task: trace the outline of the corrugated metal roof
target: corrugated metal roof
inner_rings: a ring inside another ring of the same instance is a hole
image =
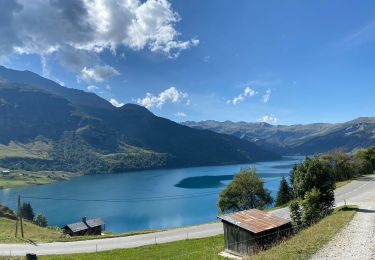
[[[230,223],[249,231],[253,233],[258,233],[275,228],[282,226],[286,224],[290,223],[290,221],[270,214],[258,209],[252,209],[229,214],[222,215],[217,217],[222,220]]]

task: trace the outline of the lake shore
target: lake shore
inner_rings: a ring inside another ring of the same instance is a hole
[[[72,179],[74,177],[81,176],[82,174],[68,172],[58,171],[39,171],[37,172],[21,170],[11,171],[8,175],[0,175],[0,190],[3,189],[18,188],[36,185],[43,185],[48,184],[59,181],[64,181]]]

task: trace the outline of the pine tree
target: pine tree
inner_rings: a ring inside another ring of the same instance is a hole
[[[292,198],[291,189],[288,184],[284,176],[283,176],[280,182],[278,193],[277,192],[276,206],[280,206],[285,204],[289,202]]]
[[[21,214],[22,218],[26,219],[27,220],[33,221],[33,220],[35,216],[33,209],[30,203],[31,202],[24,203],[26,202],[24,202],[21,207]]]

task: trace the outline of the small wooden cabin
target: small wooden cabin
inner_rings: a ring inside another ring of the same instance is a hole
[[[292,226],[290,221],[270,214],[257,209],[251,209],[230,214],[227,214],[217,217],[222,221],[224,229],[225,249],[226,252],[234,255],[241,256],[252,255],[261,249],[266,247],[289,234]]]
[[[7,176],[10,175],[10,170],[8,169],[3,169],[1,172],[3,176]]]
[[[105,227],[105,223],[100,219],[92,219],[88,220],[84,217],[81,222],[74,223],[70,224],[68,224],[63,227],[64,233],[65,234],[72,236],[95,235],[100,235],[103,229],[104,231]]]

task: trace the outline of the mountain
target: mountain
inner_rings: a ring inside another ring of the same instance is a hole
[[[335,149],[353,150],[353,149],[375,145],[375,117],[363,117],[344,123],[332,124],[320,123],[301,125],[272,125],[265,123],[232,122],[230,121],[220,122],[209,120],[210,121],[193,122],[189,121],[182,124],[198,129],[206,129],[225,134],[229,134],[248,141],[254,142],[260,146],[272,151],[282,154],[297,154],[308,155],[316,153],[320,153]]]
[[[216,133],[208,130],[200,130],[181,125],[167,119],[156,116],[145,108],[134,104],[127,104],[119,108],[113,107],[110,103],[94,94],[61,86],[54,82],[29,71],[18,71],[0,67],[0,165],[7,168],[20,168],[28,170],[62,170],[88,173],[115,172],[139,169],[239,163],[267,160],[278,159],[279,155],[266,151],[249,141],[239,139],[230,135]]]

